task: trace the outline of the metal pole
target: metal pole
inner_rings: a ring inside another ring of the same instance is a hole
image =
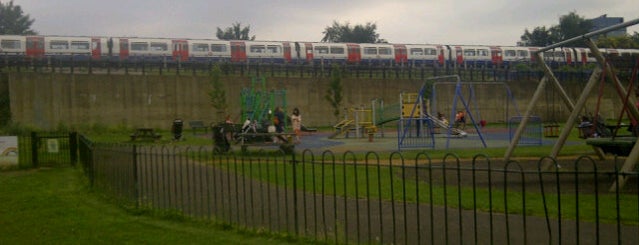
[[[540,81],[538,85],[537,89],[534,93],[530,101],[519,125],[514,134],[511,142],[508,147],[504,156],[504,159],[507,163],[512,155],[512,154],[519,141],[528,122],[533,110],[542,94],[545,88],[547,80],[547,76],[544,76]]]
[[[633,20],[615,25],[595,31],[579,36],[568,39],[540,49],[534,52],[540,53],[557,47],[566,46],[564,45],[570,43],[584,39],[588,39],[591,37],[602,34],[621,28],[631,26],[637,24],[639,24],[639,18]]]

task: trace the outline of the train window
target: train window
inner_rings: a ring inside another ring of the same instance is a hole
[[[168,47],[166,43],[164,43],[152,42],[150,45],[150,50],[153,51],[167,51],[168,49]]]
[[[345,49],[342,47],[336,47],[334,46],[330,48],[330,53],[333,54],[343,54],[345,53]]]
[[[489,56],[489,51],[486,49],[478,49],[477,52],[477,56]]]
[[[425,49],[425,54],[428,55],[437,55],[437,50],[433,48],[425,48],[424,51]]]
[[[279,46],[275,45],[267,45],[266,50],[269,53],[281,53],[281,51],[279,50],[281,50]]]
[[[21,42],[18,40],[2,40],[0,43],[0,47],[3,49],[20,49],[21,47]]]
[[[253,53],[263,53],[265,52],[265,48],[264,45],[251,45],[250,48],[250,52]]]
[[[517,56],[522,57],[528,57],[529,54],[528,51],[524,50],[521,50],[517,51]]]
[[[472,49],[468,49],[464,50],[464,56],[476,56],[476,50]]]
[[[325,46],[316,46],[315,48],[315,52],[318,54],[328,54],[329,52],[329,47]]]
[[[378,51],[380,55],[390,55],[391,53],[391,49],[387,47],[380,47]]]
[[[130,50],[135,51],[147,51],[148,49],[148,44],[145,42],[133,42],[132,41]]]
[[[377,48],[373,47],[365,47],[364,50],[364,54],[369,55],[377,55]]]
[[[192,46],[192,51],[197,52],[208,52],[209,50],[209,46],[208,44],[194,43]]]
[[[422,49],[420,48],[411,48],[410,50],[410,54],[413,55],[423,55],[424,53]]]
[[[72,41],[71,44],[71,49],[86,50],[90,49],[89,48],[89,42],[87,41]]]
[[[227,46],[223,44],[211,44],[211,51],[214,52],[226,52],[227,50]]]
[[[504,57],[515,57],[517,56],[517,52],[514,50],[504,50]]]
[[[49,46],[50,49],[68,49],[69,47],[68,42],[66,41],[59,41],[53,40],[55,41],[50,41]]]

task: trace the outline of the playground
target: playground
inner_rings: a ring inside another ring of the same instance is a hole
[[[359,139],[364,138],[368,142],[386,146],[378,149],[399,151],[414,149],[442,149],[504,147],[510,143],[514,130],[521,120],[520,108],[506,83],[472,83],[462,82],[458,76],[441,76],[427,79],[420,88],[410,92],[404,92],[398,95],[398,103],[388,103],[380,99],[372,99],[370,106],[362,105],[356,108],[345,108],[342,114],[343,119],[333,126],[333,132],[327,136],[329,140],[354,138]],[[532,116],[519,144],[534,145],[548,144],[552,141],[543,139],[541,118]],[[482,87],[481,91],[489,90],[492,94],[479,94],[475,93],[477,87]],[[395,144],[392,148],[389,144]]]

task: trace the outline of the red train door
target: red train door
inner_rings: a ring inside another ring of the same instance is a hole
[[[571,65],[573,61],[572,58],[572,49],[566,48],[564,49],[563,50],[565,54],[566,60],[567,65]]]
[[[26,40],[27,43],[26,48],[26,54],[28,57],[39,58],[44,56],[44,37],[37,36],[33,36],[31,37],[27,37]]]
[[[306,61],[310,63],[313,62],[314,57],[313,52],[313,48],[311,43],[305,43],[306,57]]]
[[[395,62],[399,64],[406,63],[407,61],[407,49],[405,45],[392,45],[394,46],[395,58]]]
[[[445,63],[445,49],[447,49],[443,46],[437,46],[438,51],[439,49],[438,60],[439,64],[443,66]]]
[[[490,47],[491,49],[491,58],[493,65],[497,65],[497,66],[501,65],[503,61],[502,52],[501,48],[493,46],[494,47]]]
[[[128,59],[129,55],[129,44],[128,39],[120,39],[119,44],[119,49],[120,51],[119,56],[121,60],[125,60]]]
[[[456,60],[459,65],[463,64],[464,61],[463,56],[463,51],[461,47],[459,46],[455,46],[455,48]]]
[[[291,62],[291,47],[289,42],[284,42],[283,45],[283,57],[285,61],[285,63]]]
[[[101,43],[100,38],[92,38],[91,45],[91,56],[93,60],[99,60],[101,57]]]
[[[188,60],[189,55],[188,48],[188,44],[186,40],[172,40],[173,51],[172,52],[173,59],[176,61],[184,61]]]
[[[244,62],[247,60],[246,51],[246,46],[244,42],[240,41],[232,41],[231,44],[231,61],[234,62]]]
[[[347,61],[349,63],[359,63],[361,60],[361,51],[360,46],[357,44],[347,44],[347,56],[348,54]]]

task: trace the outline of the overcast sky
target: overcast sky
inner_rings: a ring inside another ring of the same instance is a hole
[[[35,20],[32,29],[44,35],[105,36],[169,37],[190,38],[215,38],[216,27],[224,29],[239,21],[243,26],[250,25],[251,33],[259,40],[318,41],[323,37],[322,32],[334,22],[356,24],[376,23],[379,36],[393,43],[466,44],[499,45],[515,45],[526,28],[531,30],[539,26],[549,27],[558,24],[560,17],[574,11],[579,15],[588,19],[606,14],[610,17],[622,17],[627,21],[639,18],[639,3],[635,0],[346,0],[324,0],[316,1],[294,0],[232,0],[226,1],[208,0],[14,0],[14,5],[20,5],[25,13]],[[639,32],[639,25],[628,29],[628,33]],[[10,0],[0,0],[4,4]]]

